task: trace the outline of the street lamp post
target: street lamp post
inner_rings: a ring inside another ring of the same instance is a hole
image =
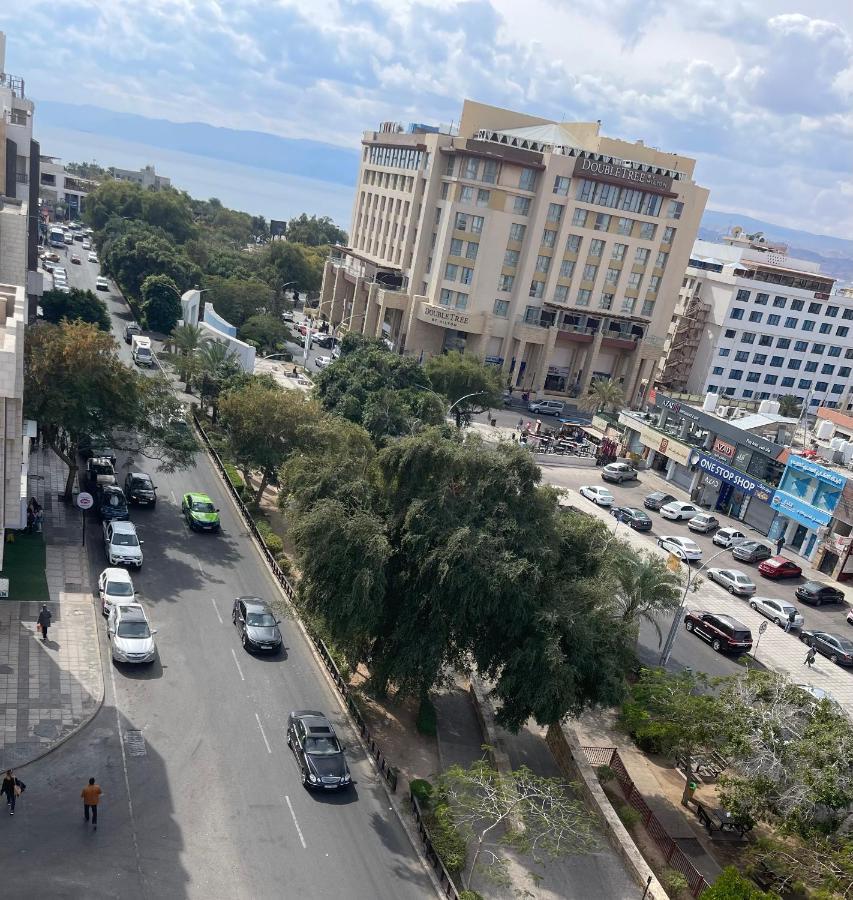
[[[660,659],[659,664],[664,669],[668,664],[686,602],[688,591],[702,570],[706,568],[710,562],[727,552],[729,548],[724,548],[710,557],[695,571],[688,565],[687,578],[680,604],[676,610]]]

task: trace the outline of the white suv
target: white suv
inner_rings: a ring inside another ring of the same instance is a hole
[[[110,566],[124,565],[133,566],[140,570],[143,562],[142,543],[138,538],[134,524],[129,521],[118,521],[114,520],[103,522],[103,534],[106,553]]]
[[[528,404],[528,411],[534,413],[558,416],[562,414],[565,407],[564,402],[556,400],[544,400],[540,401],[533,401]]]
[[[108,637],[110,644],[113,662],[137,663],[153,663],[157,653],[154,638],[157,630],[152,630],[142,606],[136,603],[116,604],[111,609],[108,621]]]

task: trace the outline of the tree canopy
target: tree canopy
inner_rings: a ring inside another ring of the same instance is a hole
[[[269,285],[260,279],[252,278],[207,276],[204,280],[205,294],[205,303],[212,305],[216,312],[234,326],[239,328],[249,319],[254,316],[267,314],[272,309],[273,292]]]
[[[55,324],[63,320],[73,321],[78,320],[96,325],[103,331],[110,331],[110,317],[104,301],[90,290],[82,290],[72,287],[68,293],[57,290],[46,291],[42,296],[40,303],[45,321]]]
[[[346,244],[348,240],[347,233],[333,223],[331,218],[327,216],[319,217],[313,215],[309,217],[305,212],[301,216],[288,220],[286,231],[288,241],[313,246],[341,244]]]
[[[253,344],[264,353],[270,353],[277,349],[291,338],[291,333],[282,320],[271,315],[257,314],[250,317],[244,322],[239,331],[239,337],[243,340]]]
[[[170,334],[181,317],[182,310],[179,290],[174,281],[166,275],[151,275],[146,278],[141,287],[141,295],[145,317],[149,328],[155,331],[165,334]]]
[[[446,398],[455,415],[457,427],[461,427],[463,422],[470,421],[470,417],[500,404],[502,395],[501,373],[497,367],[487,365],[473,355],[453,351],[431,357],[426,363],[424,367],[433,389]]]

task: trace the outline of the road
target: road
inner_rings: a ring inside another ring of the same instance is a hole
[[[129,469],[147,468],[158,487],[157,509],[131,512],[144,544],[145,564],[133,578],[157,634],[159,660],[150,668],[115,667],[103,653],[107,684],[105,705],[89,727],[41,762],[27,768],[27,801],[4,829],[3,896],[31,896],[36,882],[40,896],[148,898],[275,898],[294,895],[315,898],[422,898],[432,894],[431,884],[332,691],[294,621],[282,622],[285,650],[276,658],[257,658],[244,653],[230,620],[231,603],[239,594],[274,598],[278,592],[206,455],[199,454],[192,469],[171,476],[119,454],[120,480]],[[304,790],[284,736],[288,711],[308,707],[326,711],[346,746],[355,785],[348,792],[315,795]],[[189,533],[179,513],[179,495],[188,488],[207,492],[221,510],[223,530],[219,536]],[[79,795],[88,776],[95,775],[104,791],[98,832],[83,824]],[[130,314],[122,298],[110,294],[108,304],[123,358],[130,364],[129,349],[120,338]],[[94,519],[88,529],[92,584],[106,563]],[[68,266],[70,285],[95,288],[96,266]]]

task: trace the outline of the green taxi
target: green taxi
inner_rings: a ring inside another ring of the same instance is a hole
[[[218,531],[220,527],[220,519],[219,512],[207,494],[191,492],[184,495],[182,499],[182,513],[191,529],[202,531]]]

